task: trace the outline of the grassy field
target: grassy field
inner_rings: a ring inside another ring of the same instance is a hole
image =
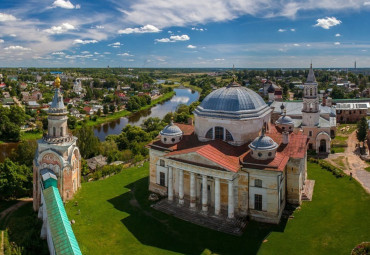
[[[312,202],[304,202],[300,209],[293,212],[294,219],[284,220],[278,225],[272,225],[253,222],[249,222],[245,232],[242,237],[236,237],[203,228],[183,221],[156,211],[151,208],[148,199],[148,162],[143,167],[127,169],[117,175],[101,181],[86,183],[82,183],[82,190],[66,206],[69,218],[76,221],[73,228],[83,254],[142,254],[200,254],[207,249],[219,254],[348,254],[355,245],[363,241],[369,241],[370,235],[370,218],[367,214],[370,210],[370,197],[357,182],[346,177],[337,179],[329,172],[321,169],[317,164],[308,163],[309,179],[315,179],[316,183]]]

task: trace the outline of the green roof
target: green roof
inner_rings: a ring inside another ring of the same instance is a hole
[[[79,246],[74,234],[63,204],[61,197],[57,188],[53,186],[43,190],[44,197],[47,213],[48,221],[55,250],[56,255],[69,254],[82,254],[80,250]]]

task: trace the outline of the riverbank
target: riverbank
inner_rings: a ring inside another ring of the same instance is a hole
[[[123,117],[127,117],[130,115],[140,111],[145,110],[154,106],[159,103],[163,102],[171,98],[175,95],[175,94],[174,90],[170,92],[166,93],[151,102],[151,104],[144,106],[139,109],[135,111],[121,110],[123,111],[116,112],[103,117],[98,117],[96,121],[90,120],[86,122],[87,126],[98,126],[118,119]]]

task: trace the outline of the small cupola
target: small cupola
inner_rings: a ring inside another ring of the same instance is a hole
[[[275,123],[276,125],[281,131],[285,131],[292,132],[294,128],[294,122],[292,118],[286,115],[286,110],[284,107],[283,112],[283,113]]]
[[[278,145],[271,137],[265,135],[265,130],[263,127],[262,132],[262,134],[249,144],[249,148],[251,149],[251,155],[254,159],[261,160],[273,159],[275,156]]]
[[[173,123],[173,120],[171,120],[170,124],[165,127],[160,133],[160,138],[162,143],[167,144],[175,144],[182,140],[183,132],[178,126]]]

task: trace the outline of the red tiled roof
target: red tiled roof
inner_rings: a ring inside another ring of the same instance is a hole
[[[278,131],[274,125],[270,125],[268,134],[279,146],[277,150],[275,158],[267,160],[258,160],[253,158],[250,154],[250,150],[247,143],[241,146],[233,146],[221,140],[216,140],[205,142],[200,142],[194,133],[194,126],[185,124],[176,124],[184,133],[183,138],[179,143],[172,145],[164,144],[159,140],[154,141],[150,144],[148,146],[154,149],[164,150],[169,152],[164,156],[177,160],[176,157],[183,154],[195,153],[217,164],[224,169],[234,172],[238,172],[242,166],[257,169],[277,171],[283,171],[290,157],[295,158],[302,158],[305,156],[307,144],[307,137],[301,133],[296,134],[292,133],[289,136],[289,143],[286,145],[282,144],[282,134]],[[196,165],[200,162],[192,162]]]

